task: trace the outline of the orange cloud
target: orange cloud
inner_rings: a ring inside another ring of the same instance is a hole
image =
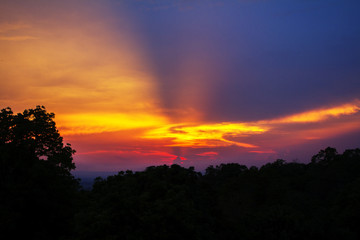
[[[143,128],[156,127],[159,125],[168,123],[167,121],[163,116],[159,115],[153,115],[146,113],[81,113],[77,114],[75,113],[73,114],[65,114],[57,116],[57,120],[59,123],[59,127],[61,128],[64,135],[81,134],[86,134],[108,132],[114,132],[122,130],[126,130]]]
[[[97,151],[84,152],[77,154],[80,155],[88,155],[101,154],[105,154],[110,155],[108,154],[115,155],[132,155],[151,156],[157,156],[163,158],[167,160],[170,160],[177,157],[177,156],[166,152],[160,151],[146,151],[134,150],[130,151],[118,150],[95,150]]]
[[[98,150],[94,151],[86,152],[77,153],[77,155],[89,155],[104,154],[112,154],[119,155],[125,153],[124,151],[118,151],[114,150],[108,151],[110,150]]]

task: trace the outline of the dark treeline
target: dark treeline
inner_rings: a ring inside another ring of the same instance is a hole
[[[44,107],[38,107],[16,115],[8,108],[0,112],[0,237],[9,236],[13,239],[183,239],[358,239],[360,235],[358,224],[360,220],[360,149],[347,150],[341,154],[329,147],[315,155],[308,164],[289,162],[280,159],[259,168],[241,165],[234,163],[208,167],[203,174],[195,171],[193,167],[185,168],[178,165],[149,167],[140,172],[125,171],[105,179],[97,178],[91,191],[82,190],[78,181],[69,172],[76,167],[72,161],[73,150],[70,145],[64,145],[53,120],[54,115],[46,112]]]

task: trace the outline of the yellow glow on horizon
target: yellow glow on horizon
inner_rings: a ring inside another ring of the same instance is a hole
[[[172,143],[168,146],[196,147],[217,147],[235,145],[247,148],[256,148],[256,145],[238,142],[229,140],[224,137],[228,135],[233,136],[248,134],[258,134],[263,133],[267,131],[267,129],[259,126],[252,126],[247,124],[239,123],[219,123],[217,124],[205,124],[192,126],[190,125],[173,125],[148,131],[144,137],[145,138],[154,139],[165,138],[172,139]]]
[[[346,104],[331,108],[310,111],[296,114],[273,120],[266,120],[255,122],[236,123],[229,122],[209,124],[197,123],[199,124],[176,124],[168,125],[147,131],[143,138],[150,139],[168,139],[170,143],[166,146],[189,147],[224,147],[234,145],[246,148],[254,148],[261,147],[256,144],[246,143],[245,138],[252,135],[265,135],[269,132],[272,133],[274,128],[280,129],[290,124],[295,124],[311,122],[319,122],[327,120],[334,117],[339,117],[345,115],[349,115],[357,113],[360,109],[358,100],[357,100],[352,103]],[[309,136],[315,132],[311,131],[299,131],[293,130],[293,135],[291,138],[307,140],[322,138],[317,133],[316,136]],[[239,139],[239,137],[245,137],[243,142],[231,140],[231,136]],[[325,132],[320,133],[325,136]],[[311,134],[308,136],[305,134]]]

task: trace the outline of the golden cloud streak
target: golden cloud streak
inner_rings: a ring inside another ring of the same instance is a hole
[[[268,121],[261,121],[261,123],[271,123],[269,124],[278,123],[297,123],[318,122],[323,121],[328,119],[332,117],[338,117],[342,115],[349,115],[357,113],[360,109],[360,102],[358,101],[354,101],[356,102],[350,104],[346,104],[339,106],[331,108],[314,110],[293,115],[282,118],[277,119]]]
[[[243,123],[234,123],[228,122],[212,124],[174,124],[148,131],[143,138],[154,139],[169,139],[170,141],[168,146],[187,147],[205,147],[209,148],[218,147],[224,147],[234,145],[246,148],[257,148],[257,145],[248,143],[229,140],[229,138],[235,138],[248,137],[252,135],[267,134],[265,133],[270,132],[275,128],[280,129],[290,124],[297,124],[313,122],[322,122],[335,117],[340,117],[346,115],[352,115],[360,111],[359,102],[357,100],[352,103],[342,105],[331,108],[325,108],[296,114],[273,120],[267,120],[255,122]],[[321,138],[318,136],[307,136],[307,134],[314,134],[314,130],[303,130],[301,131],[293,130],[293,137],[307,140]],[[358,127],[358,125],[352,125],[351,129]],[[262,153],[262,151],[250,151],[253,152]]]
[[[144,137],[144,138],[155,139],[160,139],[167,138],[172,140],[172,143],[167,146],[195,147],[217,147],[235,145],[247,148],[256,148],[256,145],[232,141],[224,138],[227,135],[256,134],[262,133],[268,130],[267,129],[259,126],[252,126],[248,124],[240,123],[219,123],[215,124],[205,124],[193,126],[189,125],[173,125],[148,131]]]

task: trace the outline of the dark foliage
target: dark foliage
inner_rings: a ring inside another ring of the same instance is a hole
[[[44,107],[38,106],[34,109],[26,110],[22,113],[14,115],[10,108],[2,109],[0,113],[0,217],[0,232],[3,236],[7,236],[11,239],[21,239],[25,236],[30,239],[56,239],[72,234],[71,229],[72,220],[75,210],[75,197],[78,193],[78,183],[69,172],[75,168],[72,157],[74,151],[69,144],[64,145],[53,120],[55,114],[46,112]]]
[[[327,148],[314,156],[310,164],[288,163],[280,159],[259,168],[249,167],[233,163],[207,168],[204,175],[194,172],[193,168],[186,169],[177,165],[150,167],[142,172],[123,172],[105,179],[98,178],[95,182],[93,189],[89,194],[86,208],[77,215],[77,230],[79,239],[252,239],[356,239],[360,236],[357,224],[360,220],[360,149],[348,150],[339,155],[335,148]]]
[[[249,239],[253,240],[276,239],[359,239],[360,233],[358,226],[360,219],[360,149],[347,150],[342,154],[329,147],[314,156],[309,164],[295,163],[288,163],[280,159],[260,167],[248,167],[234,163],[208,167],[203,175],[192,168],[184,168],[178,165],[150,167],[141,172],[125,171],[105,179],[97,178],[91,191],[81,191],[70,172],[75,167],[72,161],[73,151],[69,145],[64,145],[53,120],[54,115],[46,112],[42,106],[16,115],[8,108],[0,112],[0,234],[15,239],[21,237],[29,239],[169,239]]]

